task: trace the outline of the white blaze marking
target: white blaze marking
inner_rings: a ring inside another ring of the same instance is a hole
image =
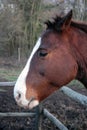
[[[33,49],[33,50],[27,63],[25,67],[19,76],[15,85],[14,90],[14,97],[19,104],[20,101],[23,106],[27,106],[29,102],[26,98],[25,96],[26,94],[26,77],[28,72],[29,72],[31,61],[35,53],[38,49],[41,44],[41,38],[39,38],[34,48]],[[17,100],[16,98],[18,95],[18,93],[22,94],[20,100]],[[37,103],[38,101],[35,101],[35,102],[36,105]],[[33,104],[33,105],[30,106],[34,106],[35,105]],[[35,103],[34,102],[33,100],[33,103]]]

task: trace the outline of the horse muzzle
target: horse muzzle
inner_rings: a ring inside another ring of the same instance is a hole
[[[33,97],[32,97],[28,100],[26,99],[23,93],[17,92],[18,93],[14,94],[14,97],[16,101],[19,106],[24,108],[27,109],[31,109],[37,106],[38,104],[39,106],[39,101],[37,100]]]

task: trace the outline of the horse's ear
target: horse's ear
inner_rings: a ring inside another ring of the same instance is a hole
[[[61,21],[62,25],[61,30],[65,30],[66,29],[70,26],[72,17],[72,10],[70,10],[67,15],[63,17]]]

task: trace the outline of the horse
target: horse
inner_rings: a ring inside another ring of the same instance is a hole
[[[42,33],[38,40],[37,41],[29,58],[23,70],[19,76],[15,85],[14,90],[14,97],[18,105],[25,108],[30,109],[34,108],[36,106],[43,100],[54,92],[74,79],[76,79],[83,83],[86,88],[87,82],[87,24],[83,22],[78,22],[73,20],[72,17],[72,10],[70,10],[65,16],[61,17],[62,16],[57,16],[51,21],[49,20],[45,22],[46,26],[46,28]]]

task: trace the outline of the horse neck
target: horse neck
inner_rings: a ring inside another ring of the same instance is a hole
[[[76,78],[77,79],[82,82],[86,87],[87,83],[87,33],[84,32],[76,28],[71,29],[73,30],[71,34],[70,32],[71,36],[70,34],[69,38],[71,42],[69,42],[70,44],[72,54],[74,57],[78,65],[78,72]]]

